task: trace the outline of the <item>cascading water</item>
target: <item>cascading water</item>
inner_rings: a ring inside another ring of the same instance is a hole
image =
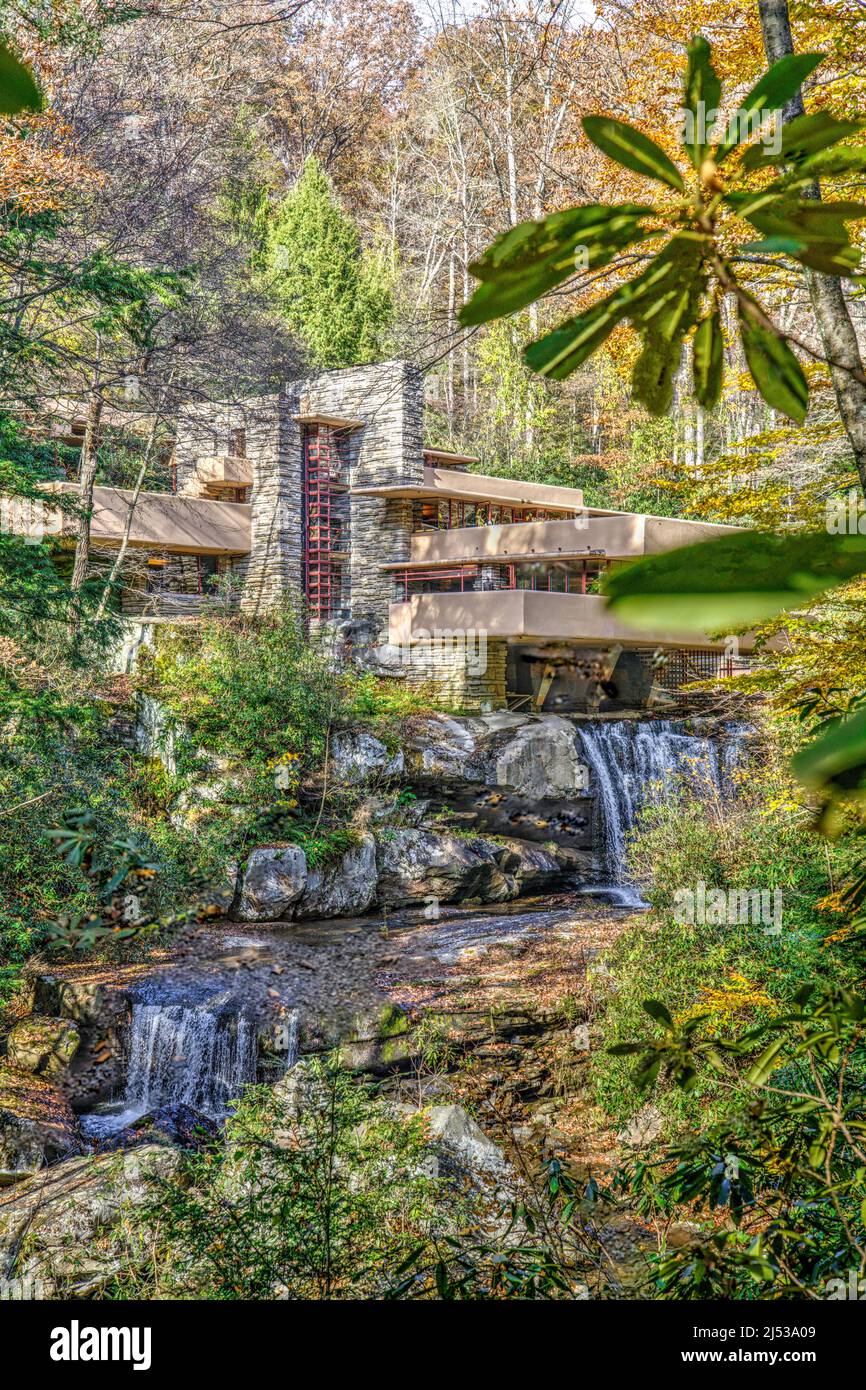
[[[229,1008],[229,994],[176,998],[164,987],[143,994],[133,1001],[129,1040],[126,1094],[121,1104],[102,1107],[82,1117],[82,1132],[96,1138],[117,1132],[146,1115],[165,1108],[184,1106],[217,1121],[225,1118],[229,1104],[256,1077],[257,1041],[255,1025],[243,1014]]]
[[[626,869],[627,839],[639,808],[667,794],[676,781],[683,780],[699,794],[732,795],[732,776],[740,758],[743,727],[727,725],[721,740],[687,732],[683,721],[621,721],[582,723],[577,728],[591,776],[591,789],[598,798],[603,845],[602,862],[605,879],[623,906],[643,906],[639,890],[629,881]]]

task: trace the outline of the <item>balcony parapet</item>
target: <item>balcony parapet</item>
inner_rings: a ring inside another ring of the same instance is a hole
[[[183,495],[197,495],[202,490],[208,491],[235,490],[251,487],[253,480],[252,462],[248,459],[235,455],[211,455],[198,458],[194,471],[187,480],[182,490]]]
[[[195,498],[177,494],[141,492],[135,505],[129,541],[130,548],[193,555],[245,555],[251,547],[251,508],[246,504]],[[12,532],[38,540],[51,537],[72,544],[77,534],[77,517],[64,510],[18,498],[3,499],[7,526]],[[93,545],[113,546],[120,545],[133,495],[130,490],[99,486],[94,488],[90,532]],[[80,492],[79,484],[51,483],[44,490],[76,499]]]
[[[508,507],[533,508],[573,515],[583,509],[583,492],[578,489],[528,482],[440,468],[424,466],[422,482],[415,484],[382,484],[352,488],[352,495],[360,496],[400,497],[487,503]]]
[[[412,535],[409,560],[383,565],[386,570],[430,569],[474,562],[501,563],[551,561],[602,556],[609,560],[632,559],[719,537],[737,529],[729,526],[627,513],[594,515],[587,512],[566,520],[515,523],[423,531]]]
[[[429,639],[434,633],[483,632],[488,639],[507,639],[518,642],[552,641],[581,646],[619,644],[627,648],[701,649],[711,651],[724,651],[725,640],[663,628],[650,632],[632,630],[609,614],[604,598],[597,595],[579,595],[526,590],[495,590],[421,594],[389,607],[389,642],[400,647]],[[739,649],[746,653],[754,646],[752,635],[739,636]]]

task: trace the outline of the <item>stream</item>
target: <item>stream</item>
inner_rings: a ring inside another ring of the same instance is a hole
[[[180,1107],[221,1124],[245,1086],[262,1078],[261,1033],[264,1022],[271,1033],[268,1079],[296,1062],[300,1027],[314,1051],[332,1046],[360,1013],[380,1010],[401,997],[402,980],[424,981],[428,1003],[449,987],[452,975],[486,954],[545,945],[543,941],[583,934],[592,955],[592,924],[597,914],[618,914],[646,906],[626,870],[628,836],[641,806],[668,794],[679,777],[702,794],[728,798],[734,794],[733,775],[741,759],[742,729],[731,725],[720,742],[688,731],[682,721],[623,721],[579,723],[577,729],[597,800],[600,882],[557,898],[474,908],[458,906],[443,908],[441,920],[430,921],[416,908],[368,918],[272,924],[267,931],[234,923],[189,932],[164,967],[129,987],[130,1015],[124,1043],[125,1091],[110,1103],[102,1103],[80,1117],[82,1133],[98,1144],[148,1116]]]

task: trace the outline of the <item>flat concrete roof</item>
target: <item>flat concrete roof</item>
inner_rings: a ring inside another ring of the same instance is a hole
[[[440,459],[447,467],[447,463],[458,464],[470,464],[479,462],[479,457],[449,450],[432,448],[424,448],[422,452],[425,459]]]
[[[389,606],[389,641],[398,646],[430,638],[435,633],[474,631],[489,638],[502,638],[517,641],[558,641],[580,646],[620,644],[633,648],[685,648],[724,651],[724,641],[691,632],[686,633],[661,627],[654,633],[630,629],[610,615],[602,595],[577,595],[526,590],[497,590],[489,591],[422,594]],[[739,638],[741,652],[751,650],[752,640],[747,636]]]
[[[423,482],[415,485],[400,484],[369,486],[351,489],[353,495],[367,496],[428,498],[442,500],[449,499],[512,506],[536,507],[573,514],[583,508],[583,494],[581,490],[425,466]]]

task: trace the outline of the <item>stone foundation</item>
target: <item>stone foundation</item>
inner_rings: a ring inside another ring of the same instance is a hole
[[[470,632],[466,634],[440,634],[407,647],[406,681],[411,688],[418,689],[429,684],[435,686],[437,700],[464,711],[483,713],[506,707],[506,671],[507,641],[488,639],[485,634]]]

